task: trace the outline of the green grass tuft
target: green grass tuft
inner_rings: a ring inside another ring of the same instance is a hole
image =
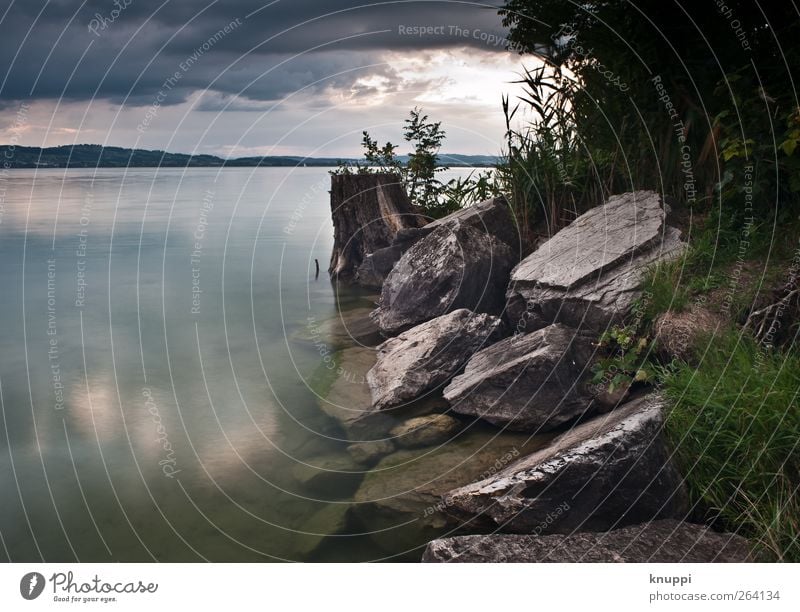
[[[798,492],[800,481],[800,409],[797,402],[800,389],[800,357],[794,354],[763,354],[751,338],[730,331],[702,343],[699,366],[676,362],[663,370],[664,391],[672,406],[666,421],[667,435],[675,451],[679,467],[686,478],[692,502],[726,527],[748,538],[768,557],[783,561],[800,561],[800,504]]]

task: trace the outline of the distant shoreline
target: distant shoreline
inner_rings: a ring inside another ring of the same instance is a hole
[[[104,147],[100,145],[70,145],[48,148],[0,145],[0,157],[3,169],[80,169],[103,168],[125,168],[250,167],[337,167],[343,163],[365,163],[357,158],[323,158],[296,156],[257,156],[226,159],[212,155],[194,155],[117,147]],[[492,167],[498,163],[497,156],[481,155],[441,154],[440,156],[448,167]],[[399,159],[404,162],[404,155]]]

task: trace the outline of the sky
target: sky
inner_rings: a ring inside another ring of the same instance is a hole
[[[452,1],[357,2],[345,0],[0,0],[0,143],[35,146],[87,143],[227,156],[268,155],[349,156],[359,154],[362,129],[382,141],[402,142],[402,124],[412,106],[418,106],[447,131],[446,153],[495,154],[501,151],[504,126],[500,96],[519,93],[513,82],[522,70],[522,57],[506,49],[505,32],[494,4]]]

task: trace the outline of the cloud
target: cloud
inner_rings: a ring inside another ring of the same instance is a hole
[[[275,101],[307,86],[315,90],[354,87],[365,95],[372,93],[364,85],[368,76],[390,76],[381,64],[384,53],[468,47],[478,56],[497,53],[503,49],[501,23],[494,6],[467,2],[394,2],[360,3],[347,0],[280,1],[270,4],[269,0],[210,0],[192,3],[157,0],[88,0],[80,5],[76,0],[17,0],[0,2],[0,50],[9,69],[1,76],[0,101],[47,99],[86,100],[99,98],[130,105],[148,105],[162,91],[166,80],[178,71],[181,77],[164,98],[163,105],[182,104],[195,92],[208,89],[257,101]],[[481,39],[476,33],[493,35],[496,40]],[[186,70],[182,68],[191,58],[196,58]]]

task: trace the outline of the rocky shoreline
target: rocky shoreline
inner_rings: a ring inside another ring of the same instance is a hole
[[[679,257],[686,248],[678,229],[669,226],[659,195],[641,191],[617,195],[581,216],[530,253],[518,239],[510,207],[504,198],[491,199],[429,224],[410,214],[406,201],[395,207],[384,194],[368,199],[381,211],[364,234],[352,215],[360,202],[331,200],[337,242],[331,267],[335,276],[381,292],[374,311],[345,322],[365,344],[342,352],[343,371],[360,373],[358,382],[341,375],[321,404],[324,410],[339,422],[350,441],[349,458],[368,469],[355,497],[354,513],[389,528],[406,520],[419,530],[448,528],[454,535],[429,542],[422,558],[425,562],[478,561],[744,561],[750,557],[746,540],[687,522],[691,514],[683,484],[662,434],[665,404],[655,390],[640,387],[611,395],[600,385],[589,384],[599,333],[624,319],[639,298],[648,266]],[[376,189],[386,189],[384,176]]]

